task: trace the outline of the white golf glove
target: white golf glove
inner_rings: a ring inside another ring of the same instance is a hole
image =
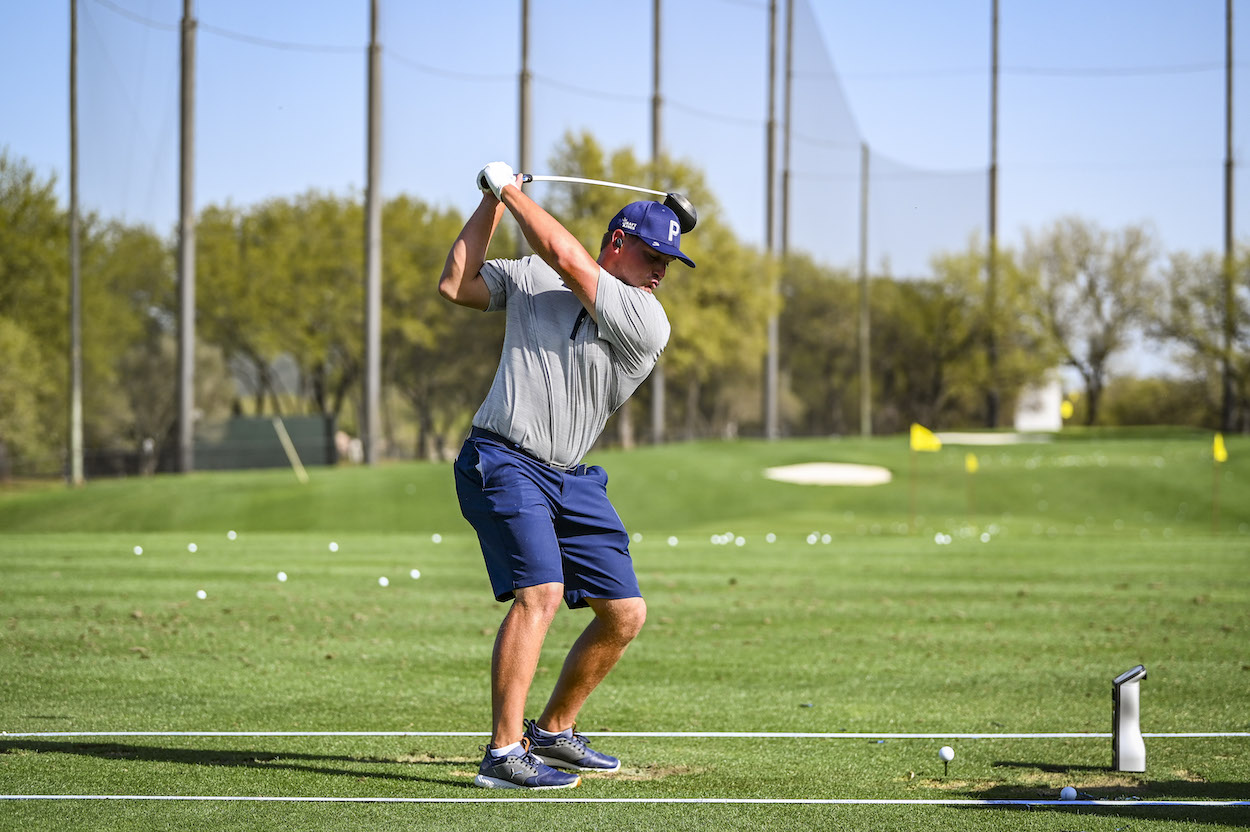
[[[509,165],[503,162],[491,162],[484,166],[477,176],[478,187],[484,192],[488,190],[494,194],[496,198],[501,198],[501,191],[504,186],[515,182],[515,173]]]

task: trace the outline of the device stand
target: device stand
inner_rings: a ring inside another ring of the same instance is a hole
[[[1140,728],[1140,682],[1147,677],[1145,666],[1139,665],[1116,677],[1112,684],[1113,706],[1113,755],[1112,768],[1119,771],[1142,772],[1146,771],[1146,751]]]

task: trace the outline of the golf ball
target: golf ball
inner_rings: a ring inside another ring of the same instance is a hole
[[[437,544],[442,542],[442,538],[441,534],[436,533],[432,535],[431,539],[433,543]]]
[[[198,590],[196,593],[196,597],[201,600],[207,599],[207,593],[203,590]]]
[[[678,545],[678,538],[675,536],[670,536],[667,541],[668,545],[674,547]]]
[[[197,545],[194,543],[188,543],[187,549],[189,552],[194,553],[197,551]]]
[[[228,540],[234,541],[237,537],[237,533],[233,530],[227,531],[227,536]]]
[[[141,546],[136,546],[132,548],[135,555],[143,555],[143,550]]]
[[[329,551],[333,552],[337,552],[339,548],[337,542],[329,542]]]
[[[938,756],[942,761],[947,762],[953,760],[955,753],[953,748],[949,746],[944,746],[939,749]]]
[[[420,578],[421,574],[419,569],[412,569],[410,572],[410,577],[415,580]]]
[[[283,571],[279,571],[276,577],[279,582],[286,582],[288,575]]]
[[[1065,801],[1071,801],[1076,799],[1077,795],[1075,788],[1069,786],[1063,788],[1060,793],[1060,800]]]
[[[383,576],[378,578],[378,584],[383,587],[389,586],[389,581],[387,577]]]
[[[766,536],[766,541],[769,543],[774,543],[777,539],[775,534],[770,532]]]

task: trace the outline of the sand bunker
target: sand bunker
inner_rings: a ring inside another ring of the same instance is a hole
[[[1037,433],[972,432],[940,432],[935,435],[945,445],[965,445],[994,446],[1033,443],[1045,443],[1053,441],[1053,434]]]
[[[765,470],[765,476],[771,479],[784,482],[813,485],[864,486],[882,485],[890,482],[892,477],[889,470],[880,466],[857,464],[816,462],[769,468]]]

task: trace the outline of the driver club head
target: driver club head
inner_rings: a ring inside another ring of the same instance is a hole
[[[668,193],[662,203],[671,210],[677,216],[682,234],[692,230],[697,224],[697,213],[692,203],[684,195],[677,193]]]

